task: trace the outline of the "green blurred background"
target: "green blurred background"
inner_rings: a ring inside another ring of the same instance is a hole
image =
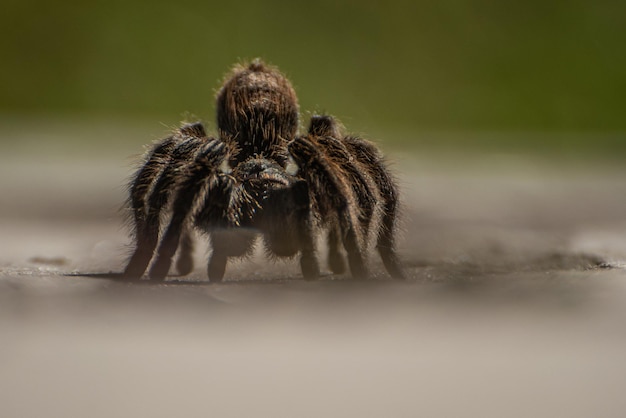
[[[213,125],[214,113],[213,95],[224,73],[237,61],[259,57],[280,67],[295,83],[303,112],[328,112],[339,117],[350,130],[381,138],[385,146],[459,149],[517,149],[626,156],[626,2],[622,0],[520,0],[495,2],[490,0],[390,1],[251,1],[137,0],[77,1],[3,0],[1,13],[0,118],[3,143],[28,141],[27,129],[62,132],[48,137],[50,141],[64,137],[65,124],[83,129],[80,143],[99,145],[112,133],[102,127],[123,126],[118,132],[129,132],[128,126],[148,127],[146,134],[131,135],[139,144],[155,138],[182,119],[201,118]]]

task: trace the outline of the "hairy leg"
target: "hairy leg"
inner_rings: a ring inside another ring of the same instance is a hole
[[[382,218],[380,231],[377,246],[381,258],[388,272],[394,278],[404,280],[405,276],[399,260],[395,246],[395,238],[397,211],[398,207],[396,197],[386,199],[385,204],[384,214]]]
[[[368,274],[364,259],[364,239],[360,228],[354,192],[341,172],[308,137],[299,137],[290,143],[289,150],[295,161],[301,169],[300,174],[304,176],[316,201],[315,205],[321,216],[327,222],[332,218],[337,218],[341,234],[341,238],[348,255],[348,259],[352,275],[356,278],[366,278]]]
[[[212,138],[202,145],[194,161],[185,167],[184,173],[177,186],[177,193],[172,206],[172,217],[157,250],[156,260],[149,272],[150,278],[163,280],[168,272],[174,255],[179,245],[181,236],[185,228],[186,222],[192,218],[199,199],[206,199],[206,195],[211,193],[211,189],[218,186],[220,173],[219,168],[222,163],[227,157],[226,147],[223,142]]]
[[[328,253],[328,261],[329,267],[334,274],[341,274],[345,272],[345,264],[344,259],[339,249],[341,241],[341,236],[338,224],[332,223],[329,228],[327,237]],[[311,117],[310,124],[308,129],[309,135],[320,137],[330,137],[337,138],[341,136],[341,130],[336,121],[331,116],[323,115],[315,115]]]
[[[380,212],[379,202],[380,198],[377,186],[370,174],[354,156],[341,140],[341,128],[332,116],[314,116],[311,120],[309,131],[309,136],[319,147],[325,156],[338,172],[337,174],[343,176],[354,192],[359,223],[363,237],[368,237],[371,225],[377,222]],[[366,238],[365,246],[368,240]]]
[[[140,277],[143,273],[152,256],[154,248],[149,242],[158,239],[158,224],[154,227],[148,220],[148,215],[146,209],[146,201],[152,190],[154,184],[170,161],[171,154],[179,140],[174,137],[169,137],[156,144],[150,153],[145,163],[136,173],[130,186],[130,193],[129,204],[133,214],[135,242],[136,247],[134,253],[130,259],[124,273],[125,277]],[[153,237],[156,228],[157,237]]]
[[[338,124],[331,116],[314,116],[311,120],[308,134],[321,137],[341,138],[341,143],[345,144],[350,156],[354,156],[363,170],[355,171],[345,164],[341,165],[348,168],[347,174],[351,177],[351,181],[361,208],[365,209],[361,219],[362,225],[368,228],[367,220],[372,220],[370,216],[376,218],[380,217],[377,243],[377,248],[387,270],[392,277],[402,279],[404,276],[395,247],[395,238],[398,209],[398,189],[394,178],[390,173],[380,152],[374,144],[356,137],[344,137]],[[374,194],[375,200],[383,203],[376,206],[377,211],[372,209],[370,197]],[[327,144],[321,144],[328,150],[330,146],[339,150],[335,142],[326,140]],[[340,156],[341,152],[330,150],[345,162],[345,156]],[[363,171],[369,174],[365,177],[359,177]],[[332,248],[330,240],[328,249]],[[371,193],[375,189],[379,193]],[[371,187],[373,182],[376,187]]]
[[[332,116],[326,115],[315,115],[311,117],[311,118],[308,130],[309,135],[320,137],[327,137],[339,138],[343,136],[341,132],[342,130],[340,125]]]
[[[195,155],[207,139],[192,137],[187,139],[179,141],[170,153],[168,163],[160,171],[154,180],[148,195],[143,223],[137,234],[137,247],[127,266],[126,271],[127,276],[137,277],[142,275],[152,258],[154,250],[158,242],[162,210],[169,200],[173,190],[175,189],[179,171],[189,160],[193,160]],[[185,261],[192,263],[191,257],[187,256]],[[193,265],[185,267],[191,270]]]
[[[293,195],[296,209],[295,213],[296,217],[296,230],[298,234],[299,247],[301,254],[300,263],[303,276],[306,280],[313,280],[319,278],[320,273],[315,248],[315,243],[313,227],[313,220],[311,214],[311,205],[309,193],[309,187],[305,181],[300,180],[291,188]]]
[[[363,165],[377,184],[382,201],[382,212],[378,234],[377,248],[386,269],[393,278],[404,280],[405,276],[397,254],[395,238],[397,227],[397,220],[399,208],[399,193],[395,178],[389,171],[379,150],[372,144],[362,139],[354,137],[346,137],[342,140],[350,150]]]

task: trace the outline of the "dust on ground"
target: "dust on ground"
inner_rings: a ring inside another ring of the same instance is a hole
[[[211,284],[206,281],[206,245],[196,250],[196,269],[188,278],[172,277],[165,284],[128,283],[114,275],[123,269],[130,243],[118,209],[124,199],[124,184],[132,166],[127,158],[2,157],[0,188],[3,200],[0,210],[0,415],[8,417],[134,416],[336,416],[617,417],[626,414],[626,399],[622,393],[626,383],[626,270],[626,172],[619,167],[584,163],[555,165],[547,160],[507,155],[476,156],[468,160],[398,155],[396,167],[404,194],[404,217],[400,251],[410,279],[402,283],[389,280],[375,254],[369,257],[374,279],[365,282],[325,274],[320,281],[304,282],[294,261],[268,263],[261,254],[229,266],[225,283]]]

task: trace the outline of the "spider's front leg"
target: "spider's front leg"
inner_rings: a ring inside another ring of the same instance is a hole
[[[197,211],[213,193],[231,186],[228,176],[220,171],[220,167],[224,161],[228,160],[228,151],[225,144],[221,141],[216,139],[210,139],[201,146],[194,161],[186,166],[182,177],[177,185],[177,192],[172,207],[172,217],[157,250],[156,259],[149,272],[149,278],[161,280],[168,274],[173,257],[181,241],[181,236],[184,232],[189,222],[193,222]]]
[[[177,171],[189,160],[194,158],[194,154],[200,149],[200,145],[206,141],[206,135],[202,124],[195,123],[183,126],[178,133],[166,139],[155,145],[146,162],[135,176],[130,189],[130,204],[134,217],[136,248],[128,263],[124,273],[125,277],[138,278],[143,274],[152,258],[159,237],[161,211],[168,201],[176,182]],[[193,269],[192,253],[193,245],[189,230],[184,230],[177,266],[179,274],[187,274]]]
[[[150,261],[158,236],[159,225],[151,223],[146,208],[148,199],[154,184],[170,162],[172,153],[179,140],[173,136],[165,139],[155,145],[144,164],[136,173],[131,183],[128,204],[132,210],[134,231],[136,246],[135,250],[124,272],[125,277],[140,277]]]
[[[364,252],[365,240],[359,225],[359,217],[353,191],[344,178],[339,174],[337,169],[317,146],[308,137],[298,137],[289,144],[289,151],[300,168],[300,173],[306,180],[316,200],[316,205],[322,219],[337,218],[331,225],[332,232],[336,221],[337,228],[336,232],[340,232],[341,238],[348,255],[348,261],[353,277],[365,279],[369,276],[365,265]]]
[[[340,126],[336,120],[329,115],[312,116],[309,128],[309,135],[315,138],[330,158],[340,164],[342,172],[349,178],[358,203],[361,209],[361,218],[364,234],[368,233],[371,225],[376,226],[374,233],[377,238],[376,246],[386,269],[393,278],[404,280],[405,276],[396,249],[395,239],[399,206],[399,191],[394,177],[388,168],[381,152],[373,143],[357,137],[344,135]],[[335,270],[334,265],[340,266],[342,259],[337,249],[336,238],[336,228],[332,226],[329,235],[329,258],[331,269]]]

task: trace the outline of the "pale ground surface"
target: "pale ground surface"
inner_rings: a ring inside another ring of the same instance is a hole
[[[296,262],[267,264],[261,255],[229,267],[223,285],[205,282],[205,247],[196,252],[197,267],[189,278],[173,278],[169,284],[128,284],[114,278],[98,278],[93,275],[122,270],[129,242],[117,209],[124,196],[123,184],[129,172],[129,159],[114,154],[71,161],[57,156],[2,157],[0,173],[0,411],[2,417],[455,417],[623,417],[626,413],[626,269],[626,167],[570,165],[554,166],[548,161],[497,155],[457,159],[398,156],[406,209],[401,251],[410,279],[406,284],[388,281],[376,255],[370,258],[375,278],[365,283],[328,275],[316,282],[301,281]]]

